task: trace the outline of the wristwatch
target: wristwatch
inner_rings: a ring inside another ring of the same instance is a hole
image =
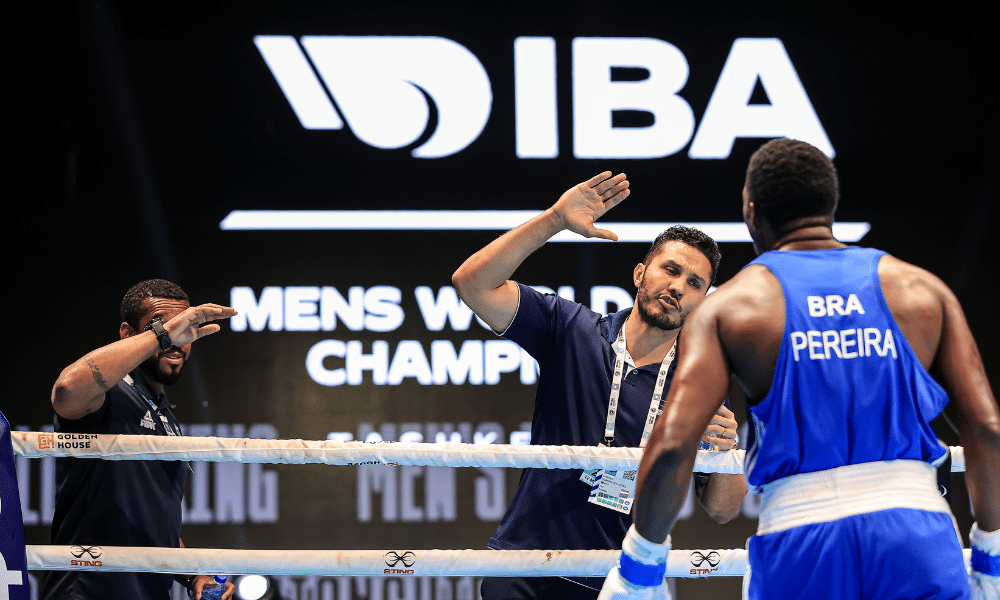
[[[156,336],[161,350],[162,351],[169,350],[173,345],[167,332],[163,326],[162,319],[158,317],[156,317],[149,322],[144,329],[144,331],[152,329]]]

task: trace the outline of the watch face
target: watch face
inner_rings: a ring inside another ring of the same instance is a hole
[[[161,319],[157,317],[153,319],[144,327],[144,331],[153,330],[157,337],[161,350],[165,351],[172,347],[172,343],[169,337],[169,335],[164,328]]]

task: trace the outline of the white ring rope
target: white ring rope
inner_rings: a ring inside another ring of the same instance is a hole
[[[353,576],[606,576],[621,552],[612,550],[263,550],[29,545],[27,549],[29,570],[91,570],[133,572]],[[59,457],[100,458],[107,460],[190,460],[220,462],[353,465],[366,464],[434,466],[587,469],[637,469],[643,450],[626,448],[484,444],[377,443],[176,436],[106,434],[72,434],[11,431],[14,454],[29,458]],[[666,577],[743,576],[748,567],[746,549],[696,550],[672,550],[668,556]],[[742,473],[744,451],[698,451],[695,468],[698,472]],[[951,446],[952,471],[965,471],[964,448]],[[965,550],[966,564],[970,559],[970,550]]]
[[[82,571],[175,573],[349,576],[553,576],[604,577],[617,561],[620,551],[614,550],[274,550],[243,550],[219,549],[28,545],[28,570],[78,570]],[[665,577],[692,577],[743,576],[748,566],[748,553],[744,549],[702,550],[673,550],[668,554]],[[971,549],[963,549],[967,568],[971,557]]]
[[[70,434],[11,431],[14,453],[26,457],[70,456],[111,460],[192,460],[196,461],[289,464],[315,463],[337,465],[379,464],[392,465],[581,469],[599,468],[628,470],[637,468],[642,456],[642,449],[568,446],[544,446],[489,444],[453,444],[385,442],[371,443],[355,441],[348,442],[175,436],[105,434]],[[694,468],[698,472],[735,474],[743,472],[744,451],[699,451]],[[964,448],[951,446],[952,472],[965,471]]]
[[[621,552],[614,550],[283,550],[245,550],[180,548],[92,547],[35,545],[27,547],[28,569],[175,573],[352,576],[406,575],[411,576],[606,576]],[[732,550],[675,550],[668,555],[667,576],[692,577],[692,553],[708,576],[743,576],[747,566],[747,550]]]

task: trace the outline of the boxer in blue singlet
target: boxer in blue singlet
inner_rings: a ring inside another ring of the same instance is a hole
[[[695,454],[689,449],[725,395],[730,373],[736,376],[745,391],[752,424],[745,464],[746,483],[764,495],[758,532],[748,544],[751,571],[744,584],[745,597],[831,599],[1000,598],[1000,415],[976,346],[957,299],[938,277],[877,250],[844,246],[833,237],[832,225],[839,194],[834,166],[819,150],[803,142],[781,139],[767,143],[751,157],[743,193],[743,213],[759,258],[710,296],[688,320],[680,346],[681,358],[664,410],[640,464],[634,526],[625,539],[620,566],[611,571],[599,598],[652,598],[647,575],[664,562],[669,549],[668,534],[681,507]],[[967,576],[954,519],[937,488],[935,467],[947,457],[929,424],[943,410],[957,427],[967,460],[966,480],[977,520],[970,537],[972,552],[971,574]]]

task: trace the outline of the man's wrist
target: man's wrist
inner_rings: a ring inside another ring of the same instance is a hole
[[[158,316],[149,322],[144,330],[152,330],[156,337],[159,348],[162,352],[168,350],[173,344],[168,332],[166,330],[162,321]]]
[[[669,535],[662,545],[643,538],[637,531],[633,523],[622,543],[622,552],[619,559],[619,572],[623,580],[636,587],[652,587],[660,585],[663,580],[666,567],[666,558],[671,546],[671,540]]]
[[[549,238],[568,228],[569,224],[565,216],[556,210],[554,206],[548,209],[541,214],[546,231],[546,234]]]
[[[978,523],[974,523],[970,535],[970,544],[972,553],[971,560],[972,571],[995,577],[1000,577],[1000,530],[989,532],[984,532],[979,528]]]
[[[197,575],[181,574],[175,574],[174,579],[186,589],[190,590],[193,582]]]

